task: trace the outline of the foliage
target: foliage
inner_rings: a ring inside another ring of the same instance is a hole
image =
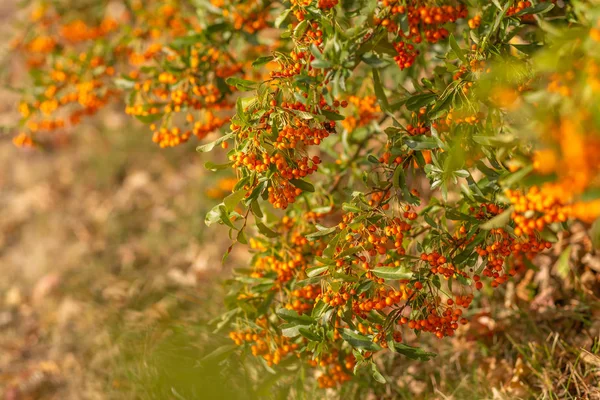
[[[144,3],[137,1],[83,3],[80,9],[42,2],[33,8],[32,22],[14,44],[29,64],[31,81],[23,92],[21,132],[14,140],[17,145],[32,146],[50,141],[48,132],[73,125],[114,100],[126,100],[126,113],[149,125],[155,142],[164,147],[179,145],[193,137],[215,139],[198,147],[199,152],[227,150],[225,163],[206,162],[207,170],[233,169],[238,180],[231,193],[207,213],[205,223],[227,225],[233,244],[247,245],[254,253],[248,266],[237,269],[229,283],[228,312],[215,322],[217,330],[231,329],[230,337],[242,350],[256,355],[267,371],[289,371],[301,381],[310,378],[307,368],[317,368],[319,387],[337,387],[358,375],[381,383],[387,380],[375,361],[390,352],[423,361],[436,355],[419,347],[420,335],[453,336],[469,318],[469,307],[480,290],[486,294],[533,266],[534,257],[549,248],[572,218],[592,223],[600,214],[598,194],[600,165],[599,104],[600,9],[595,2],[495,1],[291,0],[287,2],[218,0],[189,2],[183,1]]]

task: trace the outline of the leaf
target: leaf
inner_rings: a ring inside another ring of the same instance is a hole
[[[319,301],[314,307],[311,314],[312,317],[317,319],[321,317],[330,306],[329,304],[322,301]]]
[[[353,212],[360,213],[362,210],[358,207],[352,204],[348,203],[343,203],[342,208],[344,211],[349,212]]]
[[[157,114],[141,115],[135,115],[136,119],[137,119],[143,123],[148,124],[155,122],[159,120],[163,117],[164,113],[155,113]]]
[[[524,167],[513,173],[511,173],[501,178],[500,183],[504,186],[509,188],[512,187],[522,180],[533,170],[533,166],[529,165],[529,166]]]
[[[370,271],[378,277],[388,280],[405,280],[413,278],[413,273],[405,268],[399,267],[396,268],[392,267],[384,267],[380,268],[377,268]]]
[[[312,277],[317,276],[321,274],[329,269],[329,266],[321,266],[317,267],[314,267],[306,269],[306,274],[308,277]]]
[[[368,55],[364,54],[361,56],[361,60],[371,67],[374,68],[381,68],[385,67],[389,65],[389,62],[380,58],[373,54]]]
[[[466,178],[470,176],[470,174],[467,170],[461,169],[462,170],[457,170],[452,173],[457,177]]]
[[[590,235],[593,247],[598,250],[599,248],[600,250],[600,218],[598,218],[592,225],[590,229]]]
[[[458,44],[453,34],[450,34],[449,41],[450,46],[456,55],[463,63],[467,63],[467,61],[464,55],[463,51]]]
[[[282,335],[286,337],[292,337],[290,338],[296,337],[300,335],[300,328],[306,326],[304,325],[300,325],[292,323],[288,323],[290,324],[285,324],[281,325],[281,327]]]
[[[221,203],[212,208],[206,215],[205,218],[205,225],[210,226],[216,222],[220,221],[220,214],[219,207],[223,204]]]
[[[305,19],[299,23],[298,24],[294,30],[293,33],[294,38],[298,39],[302,37],[308,28],[309,24],[308,25],[308,20]]]
[[[322,58],[323,55],[321,51],[317,45],[313,43],[309,48],[310,51],[313,56],[318,59],[321,58]]]
[[[373,69],[372,72],[373,77],[374,87],[375,94],[380,104],[382,110],[385,110],[389,108],[389,103],[386,95],[380,78],[379,73],[376,69]]]
[[[323,59],[318,58],[320,59],[316,59],[311,62],[311,66],[314,68],[323,69],[329,68],[333,65],[328,61]]]
[[[554,8],[554,4],[550,2],[542,2],[535,5],[536,6],[526,8],[515,14],[513,15],[516,16],[521,16],[527,14],[542,14],[546,13],[550,11]]]
[[[568,246],[562,252],[557,261],[555,267],[557,272],[562,279],[566,279],[568,277],[570,269],[569,266],[569,260],[572,248]]]
[[[171,42],[170,47],[175,48],[173,49],[178,49],[185,46],[190,46],[195,44],[205,39],[204,35],[202,34],[194,34],[192,35],[191,35],[179,37],[175,39]]]
[[[231,228],[235,229],[235,227],[231,221],[229,217],[229,213],[225,206],[226,205],[220,204],[219,207],[220,219],[223,223]]]
[[[378,382],[384,384],[386,383],[386,379],[385,378],[378,370],[375,363],[373,362],[371,362],[371,370],[373,378]]]
[[[296,187],[302,189],[303,191],[310,192],[314,192],[315,190],[314,186],[308,182],[305,181],[300,179],[292,179],[291,178],[290,183]]]
[[[343,258],[348,256],[353,255],[362,251],[363,251],[363,248],[360,246],[356,246],[347,249],[343,251],[336,256],[339,258]]]
[[[251,209],[255,217],[262,218],[263,216],[263,214],[259,204],[256,200],[253,200],[250,205],[251,205]]]
[[[283,23],[291,12],[291,8],[287,8],[275,19],[274,24],[275,28],[279,28]]]
[[[407,146],[414,150],[437,149],[439,146],[435,138],[431,137],[421,136],[423,137],[414,137],[411,139],[406,139],[405,142]]]
[[[233,162],[229,162],[224,164],[216,164],[210,161],[209,161],[204,164],[204,166],[207,170],[214,171],[222,170],[227,169],[233,165]]]
[[[258,227],[259,232],[266,236],[266,237],[273,238],[279,237],[279,234],[275,232],[262,223],[257,221],[256,223],[257,229]]]
[[[349,329],[346,328],[341,330],[341,335],[344,340],[354,347],[359,348],[363,348],[363,349],[375,351],[380,350],[380,346],[375,343],[373,343],[371,339],[366,336],[356,333]]]
[[[405,180],[404,171],[402,167],[401,166],[397,166],[394,172],[392,180],[393,186],[396,188],[400,188],[405,186]]]
[[[234,133],[232,132],[225,135],[210,143],[203,145],[197,147],[196,150],[198,152],[209,152],[216,146],[233,137]]]
[[[315,322],[313,318],[305,314],[300,315],[294,310],[290,310],[283,308],[281,308],[276,311],[276,315],[287,322],[299,324],[304,325],[309,325]]]
[[[416,347],[409,346],[405,344],[393,342],[393,350],[408,357],[408,358],[417,360],[426,361],[438,355],[436,353],[428,352]]]
[[[322,110],[321,113],[323,115],[329,120],[332,121],[338,121],[343,120],[346,118],[345,117],[341,115],[330,111],[324,110]]]
[[[257,58],[252,64],[253,67],[258,67],[263,65],[266,64],[274,59],[274,57],[272,56],[264,56]]]
[[[515,145],[519,142],[515,135],[504,134],[502,135],[491,136],[485,135],[473,135],[472,138],[476,143],[486,146],[499,147],[510,147]]]
[[[319,341],[319,343],[322,339],[321,337],[307,328],[305,327],[300,327],[299,330],[300,335],[312,341]]]
[[[236,87],[238,90],[245,91],[249,91],[254,90],[257,86],[257,82],[252,81],[239,78],[232,77],[228,77],[225,81],[228,85]]]
[[[124,78],[115,78],[113,82],[118,88],[127,90],[131,89],[135,87],[135,80]]]
[[[241,229],[238,233],[236,240],[240,243],[246,245],[248,244],[248,241],[245,234],[244,229]]]
[[[488,230],[504,227],[507,225],[510,220],[513,211],[512,207],[507,209],[501,213],[492,218],[480,226],[481,229]]]
[[[235,192],[234,192],[226,197],[225,198],[223,202],[225,206],[226,209],[230,212],[234,210],[237,205],[246,195],[246,190],[242,189],[239,190]]]
[[[305,236],[308,240],[313,240],[320,237],[326,236],[336,231],[338,227],[333,227],[329,228],[312,233]]]
[[[429,104],[435,100],[437,96],[433,93],[422,93],[424,94],[413,95],[407,100],[405,105],[408,110],[413,111],[417,111],[421,108]]]
[[[216,364],[225,359],[236,350],[237,346],[233,344],[229,345],[224,345],[219,347],[205,356],[199,360],[201,364],[208,364],[206,363]]]

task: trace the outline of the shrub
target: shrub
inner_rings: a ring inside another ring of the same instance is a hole
[[[153,141],[162,147],[178,146],[194,137],[204,141],[196,150],[219,154],[205,164],[208,170],[234,169],[238,181],[229,195],[206,215],[206,223],[227,225],[233,245],[247,246],[253,254],[247,266],[235,270],[225,302],[229,310],[217,324],[218,329],[229,329],[234,345],[216,350],[218,356],[238,349],[254,354],[267,370],[303,371],[314,366],[320,387],[337,387],[364,370],[380,383],[386,381],[373,359],[388,351],[424,361],[436,355],[419,347],[420,335],[453,336],[469,321],[471,303],[531,267],[536,255],[550,248],[572,218],[591,223],[599,216],[600,128],[599,96],[600,10],[593,1],[458,1],[347,0],[231,1],[106,2],[98,0],[77,8],[61,1],[33,5],[30,21],[13,44],[29,67],[30,76],[20,106],[22,131],[13,140],[19,146],[51,145],[54,131],[68,129],[112,102],[126,102],[125,112],[151,127]]]

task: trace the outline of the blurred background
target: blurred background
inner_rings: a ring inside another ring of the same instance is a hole
[[[179,389],[187,398],[193,390],[203,388],[203,395],[190,398],[210,398],[210,388],[219,386],[220,393],[225,393],[221,382],[199,371],[198,361],[204,353],[228,340],[225,335],[211,335],[206,322],[222,311],[223,288],[217,283],[230,271],[230,266],[244,260],[245,254],[236,248],[225,266],[220,263],[222,255],[230,244],[226,233],[213,226],[209,232],[204,223],[204,214],[216,200],[231,192],[231,178],[226,174],[206,173],[193,145],[161,150],[152,142],[150,133],[119,111],[107,111],[72,132],[58,133],[54,145],[44,150],[19,150],[11,142],[12,132],[5,131],[0,138],[0,399],[39,399],[177,398]],[[1,52],[7,57],[12,22],[18,12],[11,1],[0,1]],[[7,126],[15,122],[18,95],[3,89],[0,96],[0,125]]]
[[[220,259],[230,243],[225,229],[204,226],[204,213],[231,190],[232,180],[228,174],[208,172],[202,166],[207,160],[196,153],[194,144],[159,150],[144,127],[117,110],[105,110],[73,132],[57,133],[55,145],[45,150],[16,149],[11,142],[12,132],[5,130],[0,137],[0,399],[173,399],[356,398],[342,391],[318,391],[311,385],[291,391],[286,377],[254,369],[242,355],[210,353],[223,345],[231,345],[226,331],[208,322],[225,311],[223,282],[234,267],[246,265],[247,253],[237,246],[224,265]],[[394,372],[398,380],[377,388],[366,388],[372,398],[432,398],[455,399],[492,398],[600,398],[600,341],[600,256],[593,250],[585,227],[576,224],[561,240],[554,253],[541,256],[521,281],[509,283],[506,291],[498,291],[476,309],[473,321],[462,335],[442,341],[427,338],[423,345],[441,354],[431,362],[410,362],[401,358],[385,360],[385,368]],[[0,9],[1,56],[8,58],[11,23],[17,14],[12,0],[1,0]],[[8,126],[15,121],[18,95],[3,89],[0,93],[0,126]]]

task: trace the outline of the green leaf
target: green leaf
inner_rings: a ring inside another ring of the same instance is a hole
[[[200,364],[204,365],[209,364],[215,364],[220,362],[224,360],[237,349],[237,345],[231,344],[233,345],[226,345],[219,347],[205,356],[200,359]]]
[[[341,115],[330,111],[324,110],[322,110],[321,113],[323,115],[329,120],[332,121],[338,121],[343,120],[346,118],[345,117]]]
[[[590,229],[590,235],[592,244],[595,249],[599,250],[600,248],[600,218],[598,218],[592,225]]]
[[[519,170],[509,174],[500,179],[500,183],[507,188],[511,188],[521,181],[533,170],[533,166],[529,165],[520,169]]]
[[[436,148],[440,147],[434,137],[421,136],[417,136],[410,139],[406,139],[405,142],[408,147],[414,150],[436,149]]]
[[[233,165],[233,162],[229,162],[224,164],[216,164],[210,161],[209,161],[204,164],[204,166],[207,170],[214,171],[222,170],[227,169]]]
[[[562,279],[566,279],[568,276],[570,270],[569,265],[569,260],[572,248],[568,245],[562,252],[558,259],[556,263],[556,270],[559,275]]]
[[[113,82],[117,87],[121,89],[128,90],[134,88],[135,86],[136,81],[131,79],[123,78],[115,78]]]
[[[305,327],[305,325],[301,325],[293,323],[288,323],[290,324],[285,324],[281,325],[281,327],[282,335],[286,337],[296,337],[300,335],[300,328]]]
[[[337,255],[338,258],[342,258],[353,255],[360,252],[364,250],[361,246],[356,246],[347,249],[343,251]]]
[[[321,337],[307,328],[305,327],[300,327],[299,330],[300,335],[312,341],[319,341],[319,343],[322,339]]]
[[[456,55],[463,63],[467,63],[467,61],[464,55],[463,51],[458,44],[453,34],[451,34],[449,38],[449,42],[450,46]]]
[[[308,277],[312,277],[317,276],[321,274],[329,269],[329,266],[321,266],[317,267],[314,267],[306,269],[306,274]]]
[[[174,48],[175,49],[179,49],[183,47],[188,46],[194,45],[199,42],[203,40],[205,40],[205,36],[202,34],[191,34],[193,35],[184,36],[176,38],[170,43],[170,47]]]
[[[389,62],[378,57],[373,54],[368,55],[364,54],[361,56],[361,60],[371,67],[374,68],[383,68],[389,65],[390,64]]]
[[[362,210],[358,207],[352,204],[348,203],[343,203],[342,208],[343,210],[347,212],[351,212],[360,213]]]
[[[266,236],[266,237],[273,238],[279,237],[279,234],[275,232],[262,223],[257,221],[256,225],[260,233]]]
[[[374,155],[370,154],[367,156],[367,160],[372,163],[375,164],[379,164],[379,161]]]
[[[308,120],[313,119],[316,117],[312,114],[308,112],[299,110],[291,110],[292,112],[293,113],[299,116],[300,118]]]
[[[253,68],[254,67],[258,67],[268,63],[269,62],[275,59],[274,58],[273,56],[263,56],[258,58],[252,63]]]
[[[158,114],[140,115],[135,115],[136,119],[137,119],[143,123],[148,124],[155,122],[159,120],[163,117],[164,113],[156,113]]]
[[[311,314],[312,317],[317,319],[321,317],[330,306],[329,304],[322,301],[319,301],[314,307]]]
[[[246,195],[246,190],[242,189],[239,190],[225,197],[224,201],[223,201],[226,209],[230,212],[234,210],[237,205]]]
[[[240,243],[246,245],[248,244],[248,242],[244,229],[241,229],[238,233],[236,240]]]
[[[332,66],[330,62],[326,60],[322,59],[316,59],[311,62],[311,66],[314,68],[323,69],[329,68]]]
[[[283,23],[289,15],[292,10],[290,9],[292,8],[287,8],[275,19],[274,24],[275,28],[279,28]]]
[[[504,227],[509,223],[511,215],[513,211],[512,207],[507,209],[501,213],[492,218],[480,226],[481,229],[488,230]]]
[[[206,215],[205,218],[205,225],[210,226],[220,220],[220,212],[219,207],[223,204],[221,203],[212,208]]]
[[[287,322],[299,324],[304,325],[309,325],[315,322],[313,318],[308,315],[304,314],[300,315],[294,310],[289,310],[285,308],[281,308],[276,311],[276,315]]]
[[[476,143],[486,146],[499,147],[510,147],[518,144],[518,140],[516,136],[508,134],[504,134],[502,135],[489,136],[487,135],[473,135],[472,138]]]
[[[298,39],[302,37],[308,28],[309,24],[308,25],[308,20],[305,19],[299,23],[298,24],[294,30],[293,34],[294,38]]]
[[[375,343],[373,343],[371,339],[366,336],[360,334],[346,328],[341,330],[341,337],[352,346],[358,348],[362,348],[367,350],[376,351],[381,349],[381,347]]]
[[[238,90],[243,91],[250,91],[256,89],[257,85],[257,82],[252,81],[239,78],[232,77],[228,77],[225,81],[228,85],[236,87]]]
[[[372,71],[374,87],[375,94],[378,100],[382,110],[385,110],[389,108],[389,103],[383,87],[379,73],[375,68]]]
[[[314,192],[315,190],[314,186],[308,182],[305,181],[300,179],[292,179],[291,178],[290,183],[296,187],[302,189],[303,191],[310,192]]]
[[[220,206],[219,204],[220,219],[223,223],[231,228],[235,229],[235,227],[231,221],[229,217],[229,213],[225,206],[226,205],[221,204]]]
[[[438,355],[436,353],[428,352],[416,347],[409,346],[405,344],[399,343],[394,342],[392,347],[395,352],[402,354],[411,359],[426,361]]]
[[[225,135],[210,143],[203,145],[197,147],[196,150],[198,152],[210,152],[214,147],[219,145],[225,141],[233,137],[234,133],[233,132]]]
[[[433,93],[421,93],[423,94],[413,95],[407,100],[405,105],[408,110],[413,111],[417,111],[421,108],[429,104],[435,100],[437,96]]]
[[[467,170],[461,169],[462,170],[457,170],[452,173],[457,177],[466,178],[470,176],[470,174]]]
[[[371,362],[371,370],[373,378],[378,382],[384,384],[387,382],[383,375],[379,372],[374,362]]]
[[[337,230],[337,227],[333,227],[329,228],[312,233],[305,236],[308,240],[313,240],[317,238],[329,235]]]
[[[397,166],[394,172],[392,180],[393,186],[396,188],[401,188],[405,186],[405,180],[404,171],[402,167],[401,166]]]
[[[548,12],[554,8],[554,4],[550,2],[542,2],[535,5],[536,6],[526,8],[515,14],[513,15],[516,16],[521,16],[527,14],[543,14]]]
[[[372,273],[376,275],[377,277],[382,278],[388,280],[405,280],[413,278],[413,273],[405,268],[399,267],[396,268],[392,267],[383,267],[377,268],[372,270]]]
[[[263,214],[259,204],[256,200],[253,200],[250,205],[251,205],[251,209],[254,216],[258,218],[262,218],[263,216]]]

